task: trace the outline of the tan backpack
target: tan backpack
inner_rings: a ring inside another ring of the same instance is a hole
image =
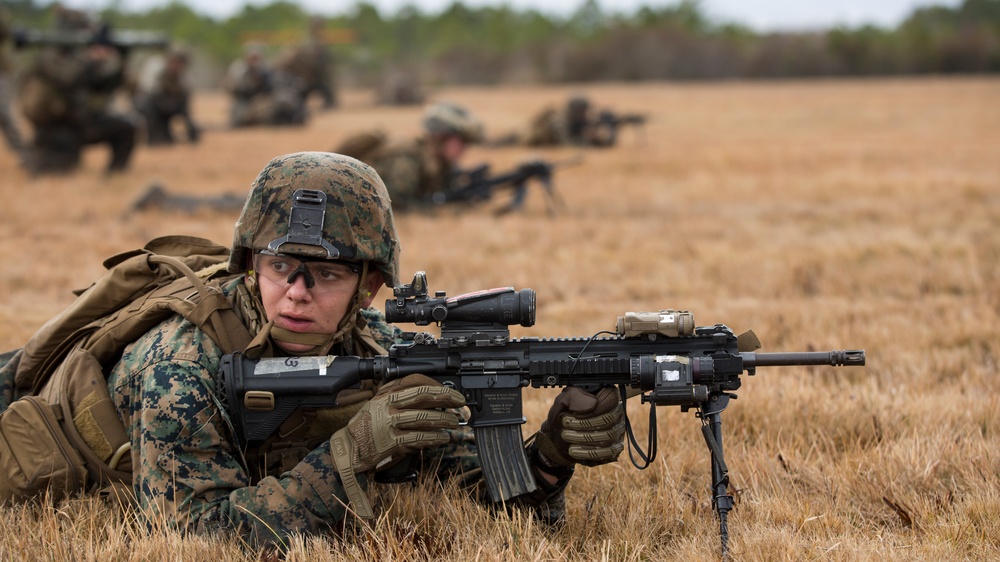
[[[155,239],[142,248],[114,256],[103,263],[109,271],[88,289],[78,292],[78,298],[70,307],[43,325],[0,371],[15,372],[15,388],[26,395],[14,401],[0,416],[0,503],[22,501],[46,495],[54,501],[83,490],[131,483],[130,440],[109,396],[105,375],[120,358],[126,346],[172,315],[180,314],[198,326],[227,353],[245,348],[252,338],[220,288],[218,280],[227,276],[228,249],[205,239],[182,236],[168,236]]]
[[[386,134],[380,130],[373,130],[354,134],[346,139],[331,152],[333,152],[352,157],[368,164],[370,159],[376,152],[386,145],[388,138]]]

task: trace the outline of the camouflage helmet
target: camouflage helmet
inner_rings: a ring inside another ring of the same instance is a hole
[[[428,106],[425,110],[423,122],[425,130],[432,135],[449,134],[460,135],[467,143],[474,143],[483,139],[483,127],[481,122],[462,106],[449,102],[439,102]]]
[[[320,152],[299,152],[276,157],[267,164],[254,181],[242,212],[234,227],[234,236],[228,268],[233,273],[246,271],[249,256],[256,251],[267,250],[316,258],[366,262],[381,273],[387,286],[392,287],[398,284],[399,256],[400,249],[389,196],[381,179],[371,167],[356,159],[339,154]]]

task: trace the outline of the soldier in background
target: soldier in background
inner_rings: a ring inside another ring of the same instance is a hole
[[[389,71],[383,78],[377,94],[377,103],[381,105],[412,105],[424,103],[425,97],[418,80],[414,73],[398,69]]]
[[[334,109],[338,104],[334,78],[332,58],[322,36],[324,21],[320,18],[313,18],[310,23],[309,38],[300,45],[288,48],[282,52],[275,64],[275,68],[298,81],[302,84],[302,103],[306,104],[310,95],[315,92],[321,97],[323,109]]]
[[[8,49],[8,45],[11,32],[11,20],[9,12],[5,7],[0,6],[0,131],[8,145],[13,151],[20,153],[23,148],[23,138],[12,113],[14,83],[13,78],[13,61]]]
[[[231,64],[227,77],[227,87],[233,99],[230,115],[230,123],[233,128],[261,125],[303,125],[307,116],[302,94],[304,86],[300,80],[284,72],[270,68],[265,58],[263,46],[255,43],[246,46],[243,58],[238,59]]]
[[[551,146],[575,146],[608,147],[615,145],[619,128],[624,125],[642,125],[646,119],[644,115],[638,114],[617,115],[608,110],[596,111],[587,97],[581,94],[575,94],[570,97],[562,108],[548,107],[539,112],[530,123],[525,133],[514,133],[488,142],[488,146],[500,146],[523,145],[534,147]]]
[[[200,139],[200,130],[191,118],[189,105],[191,89],[186,74],[189,58],[185,51],[178,49],[172,49],[164,56],[152,57],[146,61],[139,76],[133,101],[135,108],[145,118],[148,145],[173,144],[175,141],[171,123],[175,118],[179,118],[184,125],[188,142],[195,143]]]
[[[450,189],[454,180],[460,171],[459,162],[468,145],[482,140],[483,130],[482,123],[462,106],[449,102],[440,102],[426,107],[423,121],[424,135],[413,139],[389,140],[380,132],[363,133],[350,138],[333,151],[355,157],[371,165],[383,180],[389,192],[395,210],[403,210],[417,206],[432,194]]]
[[[125,55],[109,40],[108,29],[104,26],[85,47],[48,47],[41,52],[22,80],[19,96],[22,112],[34,129],[34,135],[24,154],[24,166],[33,174],[71,171],[78,167],[84,145],[107,144],[112,151],[106,170],[110,173],[121,171],[128,166],[135,142],[135,125],[126,117],[113,111],[111,105],[116,91],[123,85],[125,74]]]
[[[97,23],[91,15],[84,11],[72,9],[67,7],[61,3],[58,2],[51,5],[53,16],[53,25],[55,29],[65,31],[78,30],[96,31],[98,27]]]

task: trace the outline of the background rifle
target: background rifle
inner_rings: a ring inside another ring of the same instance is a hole
[[[570,160],[556,163],[539,160],[522,163],[510,172],[491,176],[489,172],[489,164],[484,164],[471,170],[459,172],[454,178],[450,189],[433,193],[427,199],[427,203],[437,206],[459,202],[474,204],[489,200],[495,191],[500,188],[513,190],[512,198],[508,203],[496,211],[497,216],[522,208],[526,197],[528,181],[534,179],[541,184],[546,195],[546,205],[549,215],[554,214],[557,208],[565,204],[555,191],[552,182],[553,171],[557,166],[575,164],[581,162],[582,158],[578,156]]]
[[[691,313],[683,311],[628,313],[618,319],[616,329],[606,337],[510,339],[509,325],[533,326],[535,318],[535,293],[530,289],[501,288],[448,298],[441,291],[429,298],[425,273],[418,271],[411,284],[397,286],[385,307],[387,321],[440,325],[440,337],[425,333],[405,333],[406,343],[393,345],[386,356],[367,358],[340,356],[262,359],[253,361],[237,353],[224,356],[218,382],[242,444],[259,447],[295,409],[333,407],[337,393],[367,378],[383,382],[419,372],[463,393],[472,414],[470,422],[491,500],[500,502],[537,489],[523,446],[522,388],[577,386],[592,392],[607,386],[617,386],[624,402],[629,394],[642,394],[641,401],[650,404],[649,433],[645,452],[640,446],[626,417],[630,461],[641,470],[656,458],[655,406],[679,406],[682,411],[695,410],[711,459],[713,507],[718,515],[723,556],[728,552],[727,512],[734,506],[722,447],[721,414],[740,387],[743,372],[753,375],[757,367],[807,365],[864,366],[864,350],[818,352],[756,353],[761,344],[751,331],[737,337],[726,325],[696,327]]]
[[[136,48],[165,49],[170,46],[170,36],[159,32],[140,30],[111,30],[106,25],[94,31],[84,30],[58,30],[16,29],[13,34],[15,49],[21,49],[32,47],[45,47],[50,46],[69,47],[87,46],[97,39],[101,39],[120,50],[128,50]]]
[[[633,113],[617,114],[609,110],[604,110],[599,113],[594,123],[594,129],[598,133],[594,136],[600,140],[599,144],[603,146],[610,146],[614,145],[617,139],[617,135],[622,127],[627,126],[643,127],[648,119],[645,114]]]
[[[150,210],[175,211],[186,213],[192,213],[204,210],[221,212],[240,211],[245,203],[247,197],[233,194],[225,194],[214,196],[198,196],[177,194],[169,192],[163,184],[152,182],[129,207],[125,214]]]

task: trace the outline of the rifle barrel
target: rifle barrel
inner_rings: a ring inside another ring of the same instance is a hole
[[[833,350],[828,352],[765,352],[761,353],[747,352],[740,353],[744,360],[744,364],[748,367],[778,366],[817,365],[842,366],[861,366],[865,365],[866,358],[864,350]]]
[[[66,47],[83,46],[89,44],[97,35],[97,31],[77,30],[67,30],[63,31],[30,29],[16,29],[14,33],[15,48],[55,46],[60,47]],[[170,37],[163,33],[144,30],[110,30],[108,37],[109,41],[114,45],[125,48],[141,48],[164,49],[170,47]]]

